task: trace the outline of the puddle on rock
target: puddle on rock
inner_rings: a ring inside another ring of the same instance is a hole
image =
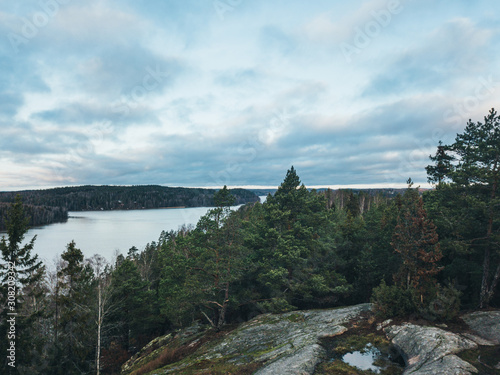
[[[397,375],[402,374],[404,367],[404,361],[397,351],[383,335],[372,333],[360,333],[356,334],[350,334],[323,340],[322,344],[327,349],[327,360],[318,366],[315,374],[319,375],[336,374],[366,374]]]

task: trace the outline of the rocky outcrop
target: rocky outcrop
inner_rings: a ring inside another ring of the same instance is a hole
[[[478,347],[477,343],[461,335],[446,331],[440,328],[421,326],[407,323],[402,325],[387,326],[384,330],[389,339],[401,350],[405,357],[407,365],[404,374],[422,375],[427,374],[431,374],[435,375],[440,374],[446,375],[456,374],[464,375],[477,373],[477,369],[467,362],[459,358],[456,354],[467,349],[475,349]]]
[[[192,326],[157,338],[151,341],[138,352],[129,359],[126,363],[122,365],[121,374],[126,375],[130,374],[145,365],[148,365],[154,369],[153,362],[158,360],[162,355],[164,356],[169,354],[171,355],[182,350],[182,354],[186,354],[194,352],[200,344],[200,340],[206,336],[206,328],[199,324],[196,324]]]
[[[251,361],[265,364],[254,374],[258,375],[279,374],[283,375],[302,374],[312,374],[316,365],[324,354],[324,350],[318,343],[320,338],[339,335],[348,329],[343,325],[360,316],[361,313],[370,311],[371,304],[363,304],[339,309],[299,311],[277,315],[265,314],[257,317],[241,326],[236,330],[232,332],[220,343],[212,347],[203,355],[197,358],[201,360],[214,360],[224,358],[235,364],[243,364]]]
[[[372,327],[373,317],[370,303],[336,309],[299,311],[280,314],[268,314],[260,315],[232,330],[224,332],[216,332],[199,325],[175,332],[152,341],[122,367],[122,374],[147,373],[151,375],[184,373],[188,374],[211,373],[273,375],[298,375],[313,374],[318,364],[324,360],[326,352],[321,343],[322,338],[337,336],[347,331],[351,327],[356,327],[362,322],[366,322],[365,327]],[[479,372],[473,365],[456,355],[461,352],[481,348],[485,345],[497,345],[500,333],[498,325],[500,312],[479,312],[468,314],[463,317],[471,329],[461,333],[450,332],[444,324],[439,327],[418,325],[409,323],[394,324],[390,319],[377,325],[379,331],[383,329],[387,338],[401,351],[407,366],[403,374],[423,375],[454,374],[466,375]],[[491,346],[495,352],[497,347]],[[479,350],[474,356],[478,357]]]
[[[462,318],[473,331],[482,338],[488,340],[491,344],[496,345],[500,345],[500,311],[479,311],[464,315]],[[485,343],[481,345],[488,345]]]
[[[371,310],[371,304],[362,304],[343,308],[323,310],[297,311],[278,315],[272,314],[261,315],[243,324],[220,339],[211,340],[202,345],[192,354],[181,360],[153,372],[155,374],[172,374],[202,366],[215,366],[222,363],[231,365],[235,372],[226,373],[244,373],[242,369],[249,364],[258,364],[255,374],[261,375],[276,374],[284,375],[313,374],[315,367],[322,359],[326,350],[318,344],[321,338],[339,335],[347,330],[346,326],[348,322]],[[140,365],[147,363],[143,357],[148,356],[149,360],[160,355],[157,343],[154,343],[133,358],[122,367],[122,374],[129,374]],[[180,336],[184,337],[183,345],[190,346],[188,338],[183,331],[175,335],[163,337],[162,342],[170,342]],[[200,339],[199,332],[193,333],[193,343]]]

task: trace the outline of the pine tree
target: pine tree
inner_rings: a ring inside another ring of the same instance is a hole
[[[251,261],[254,265],[254,277],[259,285],[261,299],[268,300],[259,304],[264,311],[282,311],[313,304],[321,304],[321,301],[336,299],[332,295],[345,293],[347,288],[345,279],[337,273],[335,263],[326,243],[320,241],[328,220],[328,212],[324,196],[307,190],[292,167],[287,173],[284,180],[274,195],[269,195],[262,207],[261,219],[256,220],[249,229],[251,233],[246,245],[254,250]]]
[[[463,133],[457,135],[453,144],[445,146],[441,146],[435,158],[437,165],[427,167],[429,180],[441,182],[446,178],[450,181],[450,188],[437,189],[437,194],[448,194],[453,193],[455,205],[449,212],[453,214],[452,221],[456,218],[464,224],[463,226],[470,234],[460,233],[454,236],[457,243],[461,242],[461,246],[466,246],[468,251],[479,255],[482,251],[482,273],[479,304],[481,308],[487,307],[494,295],[500,280],[500,264],[499,227],[500,217],[498,207],[500,200],[498,196],[500,173],[500,116],[492,108],[488,115],[484,117],[484,122],[474,122],[469,120]],[[476,229],[471,232],[470,228]]]
[[[243,257],[239,230],[240,222],[236,216],[232,214],[230,207],[234,204],[234,198],[229,190],[225,186],[214,195],[215,208],[208,211],[199,221],[195,229],[191,231],[181,231],[170,236],[169,241],[164,242],[162,246],[161,258],[165,264],[160,290],[164,300],[162,309],[172,322],[177,325],[186,320],[201,314],[208,323],[218,330],[225,324],[227,313],[231,303],[235,304],[235,297],[231,292],[233,284],[240,279]]]
[[[229,307],[230,301],[233,297],[230,293],[230,289],[234,282],[241,276],[242,256],[238,230],[239,222],[235,216],[231,214],[230,206],[234,204],[235,198],[225,186],[215,194],[214,199],[216,206],[200,219],[193,234],[196,247],[193,253],[195,259],[194,275],[199,286],[203,292],[203,296],[201,312],[213,327],[218,330],[225,324],[227,311]]]

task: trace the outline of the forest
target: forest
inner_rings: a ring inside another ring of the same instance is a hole
[[[68,187],[40,190],[31,190],[16,192],[0,192],[0,231],[5,230],[4,216],[8,206],[6,203],[12,202],[18,194],[22,197],[23,202],[26,206],[26,212],[30,219],[29,226],[37,226],[66,221],[68,217],[68,211],[113,210],[148,209],[170,207],[191,207],[214,206],[214,199],[215,189],[169,187],[154,185],[141,185],[139,186],[88,186]],[[258,201],[258,197],[253,193],[244,189],[233,189],[232,193],[235,197],[235,205]]]
[[[31,227],[40,226],[54,223],[67,221],[68,217],[68,209],[64,207],[41,206],[39,205],[25,204],[24,209],[26,214],[29,219],[28,225]],[[10,206],[10,204],[6,202],[0,202],[0,231],[4,231],[6,228],[5,218]]]
[[[162,233],[140,251],[135,246],[109,263],[98,254],[86,260],[75,242],[70,242],[53,270],[39,261],[36,254],[36,238],[21,246],[28,224],[21,197],[16,198],[6,215],[7,233],[0,242],[3,262],[0,271],[2,277],[0,334],[5,337],[11,332],[9,324],[9,284],[17,289],[15,345],[16,368],[9,367],[6,358],[1,358],[11,373],[48,374],[118,374],[123,363],[152,339],[180,327],[186,327],[198,322],[218,331],[225,325],[245,321],[261,313],[342,306],[371,301],[380,319],[392,317],[423,319],[442,322],[453,321],[460,311],[500,306],[499,278],[500,274],[500,227],[498,187],[500,152],[500,118],[493,109],[482,122],[469,122],[451,145],[439,144],[426,169],[432,189],[422,192],[408,178],[408,188],[394,197],[342,190],[307,190],[293,166],[289,169],[277,191],[263,203],[249,203],[234,211],[229,208],[235,204],[234,192],[225,187],[213,195],[214,206],[195,226]],[[13,282],[9,277],[9,261],[16,265],[17,278]],[[1,352],[8,352],[9,340],[0,340]],[[134,375],[146,373],[146,369],[138,369]]]

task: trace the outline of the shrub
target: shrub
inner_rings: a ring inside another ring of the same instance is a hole
[[[430,302],[428,306],[425,306],[419,310],[420,315],[429,320],[436,321],[449,321],[455,319],[458,315],[460,311],[460,300],[461,292],[452,286],[442,286],[438,284],[435,298]]]
[[[282,313],[294,310],[297,308],[288,303],[285,298],[274,298],[269,300],[260,302],[258,306],[262,312],[267,313],[267,312],[274,313]]]
[[[416,310],[416,306],[414,300],[414,294],[412,290],[405,290],[395,286],[388,286],[383,279],[379,286],[373,289],[371,301],[374,305],[374,309],[377,316],[384,319],[396,317],[406,317],[415,312]]]

